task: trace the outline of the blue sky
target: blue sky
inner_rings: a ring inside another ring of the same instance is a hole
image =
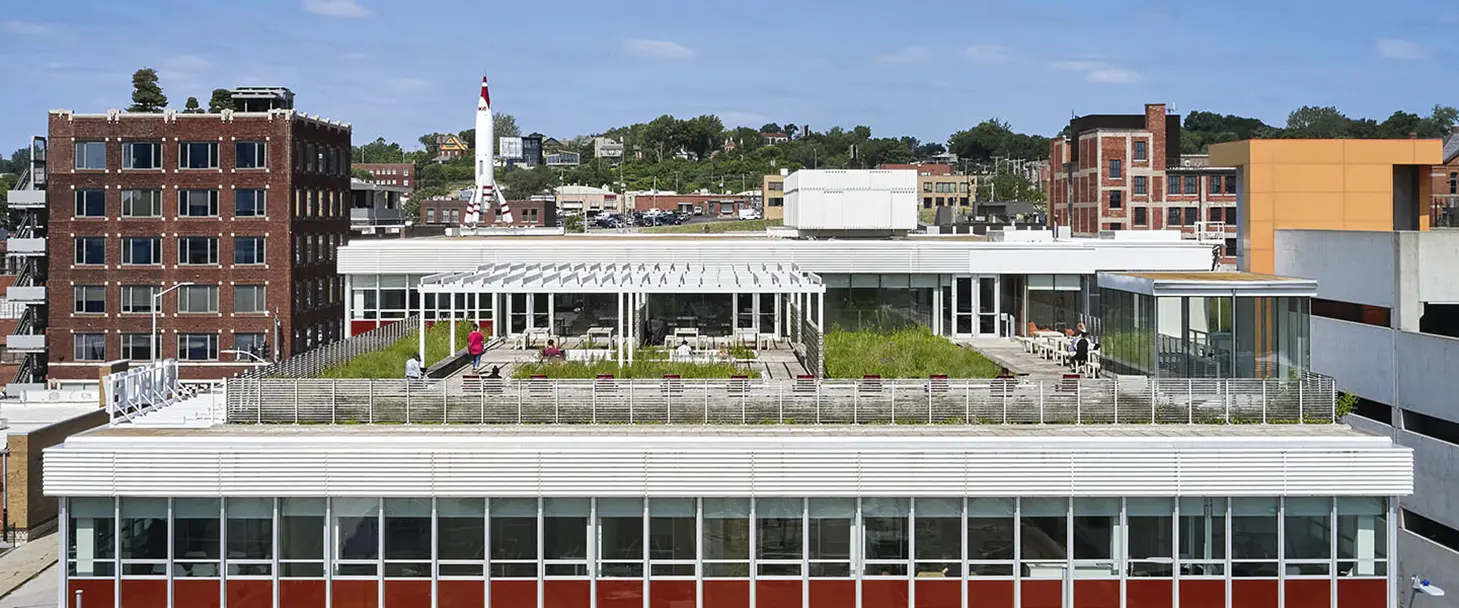
[[[1385,117],[1397,108],[1424,114],[1435,104],[1459,105],[1459,79],[1452,78],[1458,55],[1459,7],[1450,0],[1224,0],[1220,2],[1128,2],[1112,0],[976,0],[964,3],[913,3],[858,0],[823,2],[744,0],[729,3],[659,0],[493,2],[489,0],[259,0],[213,4],[192,0],[60,0],[12,3],[0,12],[0,61],[10,85],[0,100],[0,149],[21,148],[29,135],[43,131],[49,108],[96,112],[129,104],[131,71],[146,65],[157,69],[174,108],[191,95],[205,102],[212,88],[264,84],[292,87],[300,110],[352,123],[356,142],[382,137],[412,145],[421,133],[470,128],[480,73],[489,72],[496,109],[516,115],[522,128],[564,138],[669,114],[717,113],[728,125],[788,122],[820,128],[866,124],[878,135],[908,135],[935,142],[991,116],[1009,120],[1017,130],[1052,135],[1074,114],[1138,112],[1144,102],[1171,102],[1181,114],[1196,109],[1255,116],[1275,124],[1302,104],[1335,105],[1351,116]]]

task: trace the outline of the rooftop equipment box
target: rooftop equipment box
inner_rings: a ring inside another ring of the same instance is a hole
[[[801,170],[790,174],[785,180],[785,225],[803,230],[895,231],[911,231],[917,227],[917,173],[913,170]]]

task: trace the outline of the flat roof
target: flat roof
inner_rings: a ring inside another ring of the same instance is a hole
[[[1165,296],[1198,296],[1271,297],[1312,297],[1316,295],[1318,286],[1315,280],[1257,273],[1235,272],[1102,272],[1098,274],[1098,287],[1160,297]]]
[[[802,270],[795,264],[751,263],[702,264],[681,262],[637,263],[600,262],[556,263],[513,262],[480,264],[474,271],[438,273],[422,277],[419,288],[422,293],[534,292],[565,293],[743,293],[762,292],[785,293],[824,293],[825,287],[818,276]]]
[[[16,434],[25,434],[51,425],[95,412],[101,408],[98,401],[84,402],[71,401],[65,402],[41,402],[13,400],[0,401],[0,416],[6,420],[7,426],[2,432],[7,435]]]

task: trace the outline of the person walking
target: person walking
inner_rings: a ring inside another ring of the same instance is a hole
[[[412,354],[405,364],[405,378],[408,380],[420,380],[422,377],[422,366],[419,354]]]
[[[485,338],[478,325],[473,327],[467,338],[467,351],[470,355],[472,359],[472,371],[479,370],[481,358],[484,351]]]

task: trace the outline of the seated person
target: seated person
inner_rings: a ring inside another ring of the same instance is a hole
[[[544,359],[564,358],[564,354],[563,350],[557,347],[554,340],[549,339],[545,348],[542,351],[540,356]]]
[[[676,359],[683,360],[687,360],[692,359],[693,349],[686,340],[681,340],[680,345],[676,347],[674,353]]]

